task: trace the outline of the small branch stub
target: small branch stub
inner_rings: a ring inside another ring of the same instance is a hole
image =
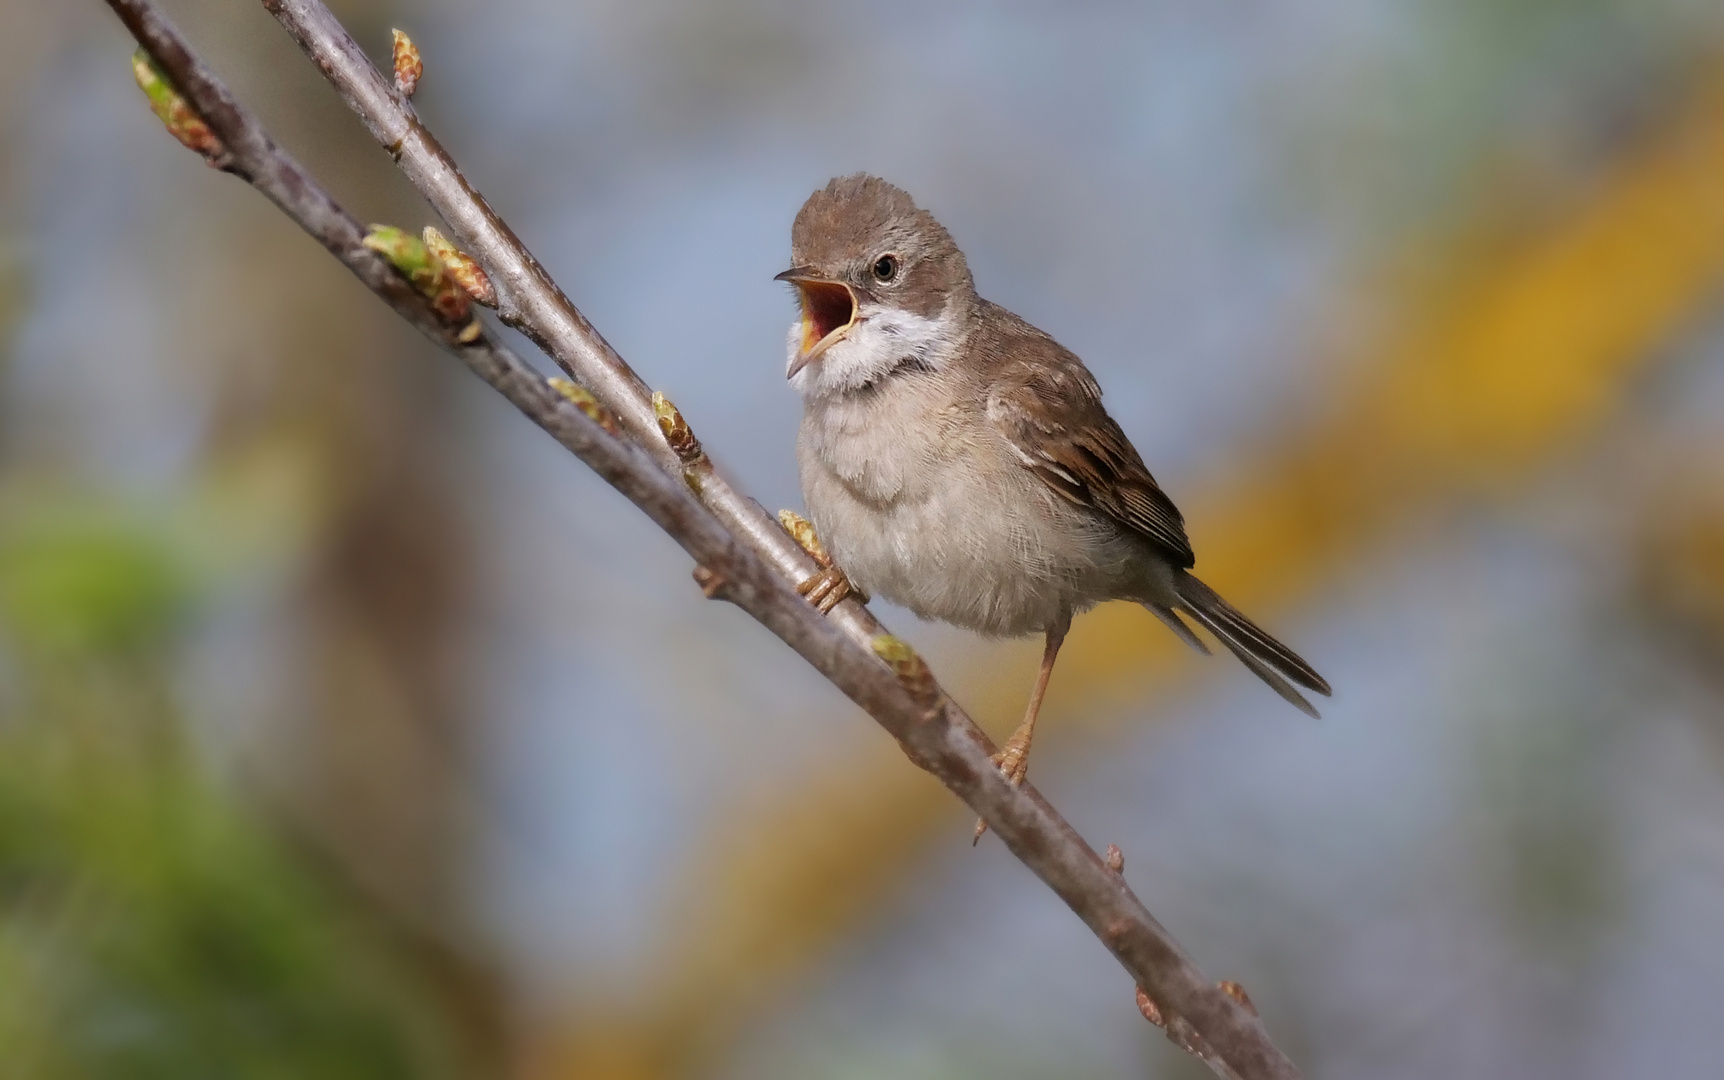
[[[422,232],[422,240],[431,253],[442,263],[445,271],[453,281],[464,289],[473,300],[487,307],[495,308],[497,304],[496,292],[487,274],[472,257],[457,248],[433,226],[426,225]]]
[[[694,568],[693,575],[694,580],[708,599],[718,599],[729,584],[729,579],[721,572],[702,565],[698,565]]]
[[[145,95],[152,110],[170,134],[185,147],[201,155],[211,167],[225,170],[231,167],[231,160],[223,143],[176,89],[144,49],[140,48],[132,56],[132,66],[136,83]]]
[[[573,381],[562,377],[552,377],[547,380],[547,385],[597,423],[610,435],[619,436],[620,428],[615,417],[599,403],[591,393]]]
[[[392,29],[392,57],[395,88],[408,98],[412,98],[423,72],[423,63],[417,47],[405,33],[398,29]]]

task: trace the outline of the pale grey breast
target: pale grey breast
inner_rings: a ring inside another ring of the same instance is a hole
[[[803,495],[821,539],[852,581],[869,593],[905,606],[916,614],[993,635],[1016,635],[1040,631],[1056,622],[1062,610],[1084,610],[1100,598],[1129,594],[1133,545],[1114,524],[1059,497],[1020,464],[1006,439],[980,413],[988,396],[951,373],[906,372],[860,392],[807,401],[799,437]]]

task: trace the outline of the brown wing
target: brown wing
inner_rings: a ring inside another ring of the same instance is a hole
[[[1079,359],[1049,338],[996,307],[1014,325],[991,341],[992,383],[987,402],[987,416],[1007,438],[1020,461],[1058,494],[1076,504],[1094,509],[1156,543],[1180,567],[1191,568],[1195,560],[1179,510],[1160,488],[1119,426],[1102,408],[1100,388]]]

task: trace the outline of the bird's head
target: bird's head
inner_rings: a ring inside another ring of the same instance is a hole
[[[946,230],[902,190],[874,176],[858,174],[835,179],[804,202],[792,228],[792,268],[776,276],[797,288],[801,318],[791,327],[787,376],[805,397],[860,389],[905,366],[934,370],[961,338],[975,292],[966,261]]]

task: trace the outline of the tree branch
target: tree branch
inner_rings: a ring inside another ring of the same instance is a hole
[[[456,243],[484,265],[498,291],[497,313],[504,323],[526,335],[618,417],[625,431],[670,470],[679,466],[659,435],[649,387],[585,319],[506,224],[466,180],[455,162],[421,123],[409,101],[376,68],[322,3],[263,0],[263,6],[281,22],[418,190],[451,227]],[[760,505],[736,492],[716,472],[705,476],[697,496],[722,521],[785,577],[803,581],[818,569]],[[860,603],[848,602],[835,611],[840,626],[862,646],[881,631],[879,625]]]
[[[435,303],[380,253],[364,245],[368,233],[285,153],[191,51],[150,0],[106,0],[218,143],[198,148],[211,163],[250,182],[412,324],[439,343],[642,510],[694,558],[703,590],[733,602],[781,638],[899,741],[907,754],[989,822],[1009,848],[1078,914],[1157,1004],[1201,1035],[1211,1069],[1251,1080],[1294,1080],[1300,1074],[1270,1041],[1259,1020],[1201,974],[1123,882],[1031,786],[1011,787],[989,760],[990,742],[940,689],[922,660],[902,642],[883,633],[861,605],[850,602],[826,618],[795,593],[792,585],[814,569],[806,554],[757,506],[721,482],[674,410],[657,409],[645,385],[589,325],[419,123],[405,98],[386,82],[322,5],[302,0],[264,0],[442,214],[497,285],[500,315],[544,348],[616,416],[630,444],[557,390],[464,313]]]

